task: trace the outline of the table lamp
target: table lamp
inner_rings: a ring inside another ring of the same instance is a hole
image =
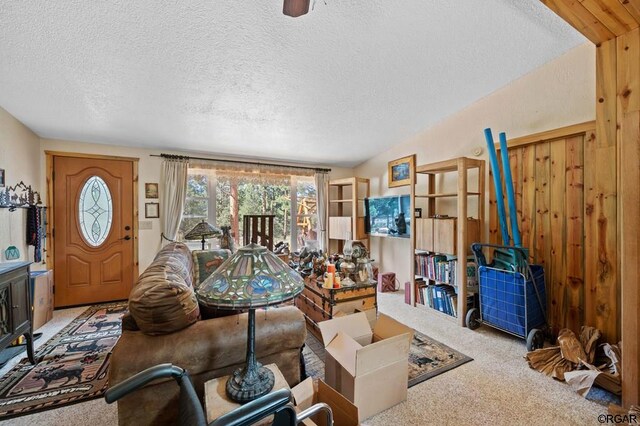
[[[205,306],[220,309],[239,310],[248,309],[248,323],[246,365],[236,370],[230,377],[226,384],[226,393],[231,400],[241,403],[249,402],[271,392],[275,382],[274,373],[257,362],[255,352],[255,308],[272,306],[289,300],[300,294],[304,287],[304,281],[300,275],[265,247],[253,243],[239,249],[199,286],[196,293],[199,302]]]
[[[202,246],[202,250],[206,249],[205,248],[205,239],[212,236],[218,236],[222,234],[222,230],[216,227],[203,220],[199,223],[187,233],[184,237],[187,240],[194,240],[201,239]]]

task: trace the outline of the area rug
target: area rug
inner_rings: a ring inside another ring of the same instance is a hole
[[[126,302],[118,302],[97,305],[90,307],[36,351],[37,364],[32,366],[26,358],[22,360],[0,380],[0,419],[34,412],[101,397],[108,386],[107,379],[111,350],[121,335],[121,319],[127,308]]]
[[[410,350],[408,361],[409,365],[408,388],[443,373],[451,370],[473,360],[473,359],[415,330]],[[324,379],[324,346],[313,334],[308,333],[303,352],[306,368],[306,373],[308,377]]]
[[[26,344],[24,341],[23,343],[12,345],[4,349],[0,353],[0,369],[4,367],[10,360],[24,352],[26,352]],[[42,335],[41,333],[34,333],[33,335],[34,341],[34,345]]]

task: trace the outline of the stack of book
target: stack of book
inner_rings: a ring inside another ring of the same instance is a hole
[[[456,276],[457,259],[447,259],[447,256],[430,254],[416,254],[415,258],[416,274],[429,280],[434,281],[440,284],[446,284],[457,287]],[[477,286],[477,266],[471,257],[471,260],[467,260],[467,286]]]
[[[457,317],[457,301],[458,297],[453,287],[448,285],[428,285],[422,286],[418,285],[418,293],[419,301],[433,309],[454,317]],[[467,307],[471,309],[474,305],[474,298],[473,294],[467,295]]]

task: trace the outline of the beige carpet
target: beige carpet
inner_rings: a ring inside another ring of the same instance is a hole
[[[548,378],[530,369],[523,358],[525,347],[523,341],[495,331],[488,327],[482,327],[476,331],[463,329],[437,315],[405,305],[402,293],[379,295],[379,306],[381,311],[449,346],[472,357],[474,361],[410,388],[408,392],[408,400],[368,420],[363,424],[374,426],[403,425],[535,425],[542,424],[565,425],[598,425],[597,416],[606,412],[606,407],[583,399],[564,384]],[[101,400],[91,401],[6,421],[5,424],[32,426],[37,425],[117,425],[116,407],[108,405]],[[43,327],[45,334],[37,343],[44,342],[85,309],[75,308],[70,310],[56,311],[52,322]],[[1,375],[13,363],[9,362],[0,372]]]

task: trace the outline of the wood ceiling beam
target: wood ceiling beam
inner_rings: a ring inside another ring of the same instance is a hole
[[[628,11],[619,0],[579,0],[582,5],[600,22],[613,33],[617,36],[622,35],[638,27],[639,23]]]
[[[539,0],[576,29],[596,45],[598,45],[617,36],[610,30],[597,18],[578,0]]]
[[[634,18],[637,22],[640,22],[640,0],[618,0]]]

